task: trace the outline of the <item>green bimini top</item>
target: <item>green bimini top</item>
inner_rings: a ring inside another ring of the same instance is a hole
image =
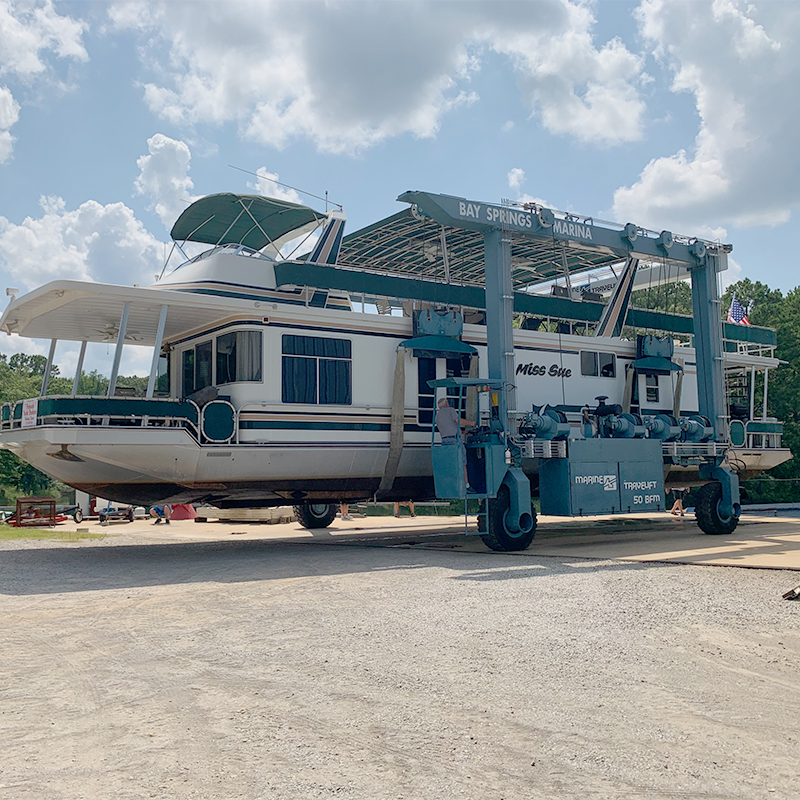
[[[260,250],[268,244],[277,242],[289,232],[315,226],[325,219],[325,215],[308,207],[281,200],[254,195],[223,193],[206,196],[196,201],[186,208],[175,223],[171,231],[172,240],[200,242],[214,245],[237,244]]]

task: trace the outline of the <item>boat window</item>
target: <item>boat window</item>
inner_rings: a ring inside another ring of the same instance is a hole
[[[163,348],[158,358],[156,380],[154,391],[154,396],[168,397],[170,394],[170,359],[168,351]]]
[[[352,383],[351,340],[291,335],[287,334],[282,336],[282,401],[288,403],[298,403],[348,405],[352,404]]]
[[[237,331],[220,335],[216,341],[216,384],[220,385],[225,383],[250,381],[260,382],[262,378],[262,335],[260,331]]]
[[[194,348],[182,352],[182,371],[183,397],[190,395],[195,391],[194,384]]]
[[[615,360],[615,355],[608,353],[598,353],[599,371],[600,376],[605,377],[616,377]]]
[[[212,362],[213,344],[211,340],[201,343],[190,349],[183,352],[182,359],[182,372],[183,396],[187,396],[212,384]]]
[[[645,376],[646,396],[646,401],[649,403],[659,403],[659,387],[658,376],[649,374]]]
[[[428,381],[436,379],[436,359],[423,357],[418,357],[418,391],[419,423],[423,425],[431,425],[433,421],[433,414],[435,395],[435,390],[428,385]]]
[[[586,351],[580,352],[581,366],[581,375],[585,376],[616,377],[616,356],[611,353],[598,353]]]
[[[213,341],[209,341],[198,344],[195,349],[195,392],[212,384],[212,371]]]

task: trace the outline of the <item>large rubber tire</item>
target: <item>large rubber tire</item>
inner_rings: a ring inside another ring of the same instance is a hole
[[[718,510],[722,495],[722,487],[717,481],[703,485],[696,493],[695,515],[698,525],[704,533],[712,535],[727,534],[732,533],[738,525],[739,517],[735,514],[726,519],[721,517]]]
[[[326,528],[335,520],[337,509],[337,505],[328,503],[308,503],[294,506],[294,512],[296,520],[305,528],[310,529],[317,529]]]
[[[80,524],[83,520],[83,514],[80,508],[76,509],[73,515],[74,522]]]
[[[496,498],[488,501],[488,524],[487,533],[481,534],[482,541],[492,550],[499,552],[511,552],[525,550],[531,543],[535,536],[537,522],[535,508],[531,508],[533,523],[531,529],[524,533],[513,533],[508,531],[505,525],[505,517],[510,504],[510,494],[507,485],[502,485]]]

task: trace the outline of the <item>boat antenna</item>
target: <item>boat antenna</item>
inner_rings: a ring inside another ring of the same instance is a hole
[[[238,167],[234,165],[228,165],[229,167],[234,169],[256,177],[272,181],[278,185],[285,187],[322,201],[326,202],[326,211],[327,209],[327,203],[337,207],[340,211],[344,208],[342,205],[329,200],[328,199],[326,190],[326,196],[322,197],[271,178],[267,178],[267,176]]]

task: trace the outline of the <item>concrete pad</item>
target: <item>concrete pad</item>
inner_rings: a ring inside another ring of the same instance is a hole
[[[619,515],[575,519],[554,517],[540,517],[536,538],[529,549],[516,555],[564,557],[646,562],[664,562],[771,569],[800,570],[800,518],[744,515],[734,534],[719,536],[702,534],[692,514],[677,518],[667,514],[650,515]],[[229,541],[233,539],[288,541],[453,549],[471,552],[488,552],[478,536],[465,536],[464,517],[357,517],[352,521],[337,520],[327,529],[307,530],[294,523],[269,525],[265,524],[180,521],[155,526],[151,520],[137,520],[132,523],[114,521],[105,526],[90,520],[77,525],[69,521],[58,526],[65,530],[79,528],[123,539],[125,543],[194,542]],[[476,533],[476,518],[469,517],[469,533]]]
[[[600,518],[592,522],[584,521],[582,529],[575,521],[557,523],[553,518],[542,518],[542,533],[525,553],[530,555],[565,556],[585,558],[604,558],[626,561],[663,562],[772,569],[800,570],[800,519],[789,518],[744,516],[732,534],[718,536],[704,534],[697,526],[693,516],[674,518],[667,514],[639,521],[635,520]]]

